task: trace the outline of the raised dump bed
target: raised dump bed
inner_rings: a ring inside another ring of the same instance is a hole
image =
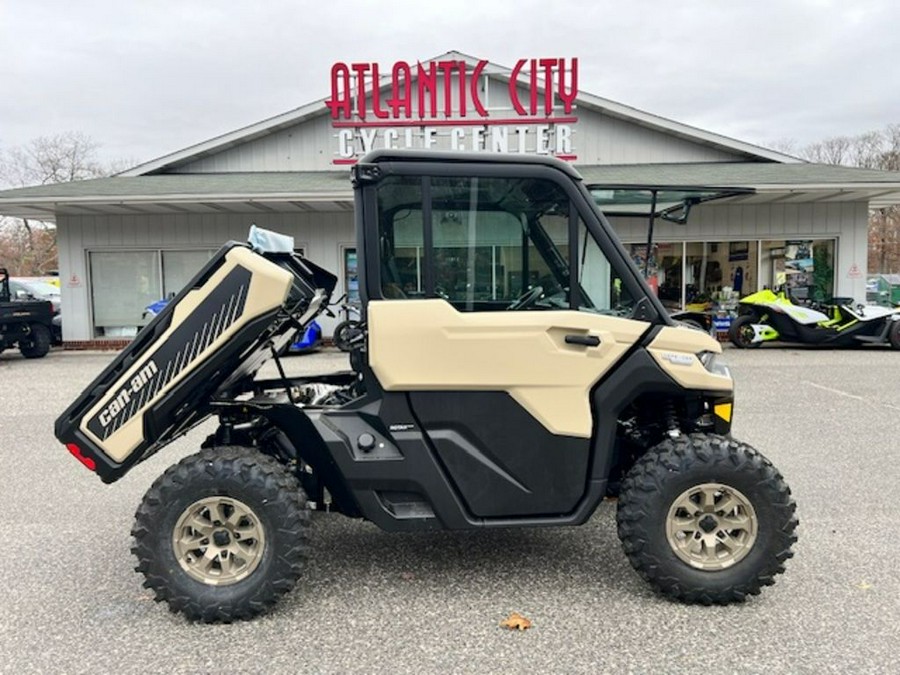
[[[266,360],[285,349],[295,335],[325,307],[337,281],[333,275],[297,255],[286,253],[256,253],[247,245],[232,242],[224,246],[160,314],[156,316],[56,421],[55,435],[70,451],[106,482],[113,482],[135,463],[141,461],[210,415],[210,399],[228,395],[229,390],[252,378]]]

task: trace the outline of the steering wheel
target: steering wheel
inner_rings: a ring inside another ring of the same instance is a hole
[[[542,296],[544,291],[542,286],[537,285],[527,291],[508,306],[506,310],[520,310],[531,306]]]

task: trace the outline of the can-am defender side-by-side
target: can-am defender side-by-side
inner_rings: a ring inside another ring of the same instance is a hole
[[[554,158],[378,151],[353,167],[363,324],[367,332],[351,353],[352,372],[304,378],[254,379],[262,363],[285,348],[292,335],[327,305],[336,277],[291,253],[260,253],[234,242],[223,248],[57,420],[56,435],[81,462],[108,483],[210,415],[220,423],[198,453],[168,469],[150,488],[136,514],[133,551],[149,588],[173,610],[203,621],[227,621],[259,615],[293,587],[303,571],[310,510],[330,510],[367,519],[387,531],[456,530],[583,524],[606,496],[618,495],[617,529],[630,562],[660,593],[676,599],[707,604],[739,601],[772,583],[791,554],[797,522],[791,492],[773,465],[751,447],[730,437],[734,385],[715,339],[673,323],[639,275],[574,169]]]

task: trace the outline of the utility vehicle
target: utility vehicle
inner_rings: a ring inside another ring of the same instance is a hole
[[[307,378],[253,379],[265,359],[276,359],[295,333],[326,307],[337,279],[294,253],[259,253],[237,242],[226,245],[57,420],[56,435],[83,464],[109,483],[205,418],[215,415],[219,425],[198,453],[169,468],[152,486],[137,510],[133,533],[137,567],[160,600],[194,620],[227,621],[259,615],[293,587],[303,571],[310,510],[333,510],[395,532],[577,525],[587,522],[603,499],[616,494],[618,532],[630,562],[661,594],[703,604],[737,602],[771,584],[790,556],[797,522],[791,492],[776,469],[753,448],[730,437],[734,385],[715,339],[674,323],[641,278],[573,167],[551,158],[379,151],[366,156],[352,170],[356,209],[361,307],[367,333],[351,354],[352,371]]]
[[[24,358],[40,358],[45,356],[50,348],[52,335],[53,307],[50,301],[35,300],[20,290],[15,296],[11,293],[9,276],[6,269],[0,267],[0,352],[17,345]]]

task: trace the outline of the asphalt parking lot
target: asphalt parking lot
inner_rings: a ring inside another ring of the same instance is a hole
[[[900,538],[894,528],[900,515],[897,422],[900,411],[900,354],[886,350],[829,351],[767,348],[726,353],[738,385],[734,435],[758,447],[779,467],[794,490],[801,524],[795,557],[777,583],[743,605],[711,608],[679,605],[656,597],[630,568],[615,536],[613,503],[606,503],[585,527],[463,534],[395,535],[329,513],[315,516],[313,528],[314,556],[300,586],[269,615],[248,623],[215,626],[192,624],[153,601],[133,568],[129,533],[135,508],[156,475],[200,444],[204,431],[197,430],[108,487],[79,465],[52,436],[52,421],[113,356],[103,353],[52,352],[47,358],[28,362],[10,351],[0,355],[0,455],[4,466],[0,497],[3,526],[0,551],[0,672],[131,673],[279,672],[290,673],[554,672],[895,673],[900,635]],[[343,354],[326,353],[289,359],[290,370],[329,370],[347,363]],[[502,630],[497,623],[514,610],[533,620],[533,629],[521,633]]]

